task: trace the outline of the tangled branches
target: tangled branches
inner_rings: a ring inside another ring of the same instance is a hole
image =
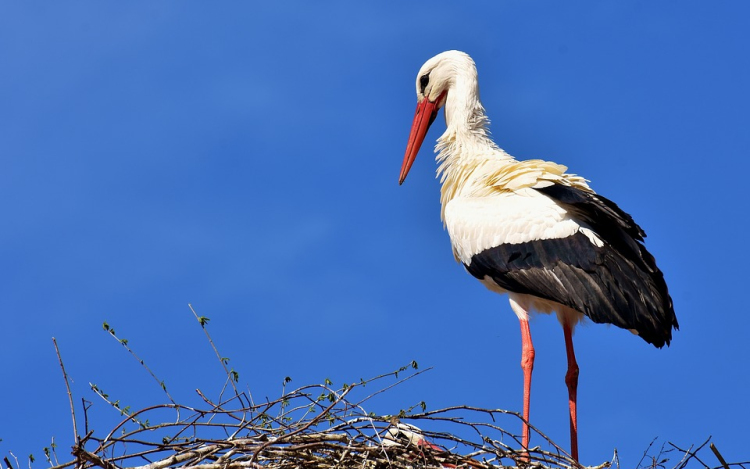
[[[175,402],[165,386],[128,345],[128,341],[117,337],[114,330],[106,322],[103,329],[128,350],[159,384],[169,402],[132,412],[128,407],[123,408],[94,384],[92,390],[125,417],[104,436],[89,430],[88,407],[84,406],[84,436],[79,435],[72,395],[59,350],[58,356],[69,396],[76,442],[73,448],[75,460],[52,468],[61,469],[75,465],[76,469],[230,469],[357,468],[361,469],[472,468],[581,468],[568,454],[536,428],[529,426],[545,447],[522,448],[519,437],[505,430],[506,423],[520,429],[523,419],[518,413],[497,409],[484,409],[463,405],[428,411],[423,402],[388,416],[365,411],[365,404],[374,397],[424,372],[413,362],[395,371],[337,388],[329,381],[286,391],[291,378],[285,378],[281,397],[256,404],[249,393],[240,392],[236,385],[238,374],[226,367],[228,359],[221,357],[206,329],[208,319],[193,312],[226,372],[227,381],[218,399],[212,400],[197,389],[201,406],[189,406]],[[645,455],[637,467],[665,468],[667,450],[663,447],[656,457]],[[700,461],[696,454],[705,444],[693,451],[676,449],[685,454],[676,468],[683,469],[691,459]],[[613,462],[604,462],[593,469],[620,466],[616,454]],[[7,468],[14,468],[5,458]]]
[[[568,455],[542,434],[553,451],[534,448],[524,451],[514,449],[509,445],[520,446],[517,437],[505,431],[495,421],[499,416],[521,419],[517,414],[501,410],[490,410],[461,406],[425,412],[419,405],[395,415],[376,416],[365,411],[363,404],[372,397],[421,373],[413,363],[397,371],[334,390],[329,383],[301,387],[269,402],[255,405],[247,394],[238,392],[224,402],[213,402],[200,393],[206,407],[201,409],[171,403],[147,408],[131,414],[102,438],[90,433],[81,439],[74,450],[79,467],[158,469],[173,468],[209,469],[270,468],[369,468],[458,467],[491,468],[522,465],[566,468],[578,466]],[[165,410],[175,412],[176,420],[152,425],[145,423],[151,416]],[[426,427],[433,423],[448,430],[441,432],[420,431],[417,427],[401,422],[418,421]],[[372,388],[411,367],[411,373],[395,382],[366,394]],[[459,437],[467,433],[475,436]],[[416,408],[423,411],[411,413]]]

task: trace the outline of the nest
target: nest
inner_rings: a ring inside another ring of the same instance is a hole
[[[513,418],[521,428],[522,418],[514,412],[460,406],[428,411],[422,403],[393,415],[378,416],[366,411],[363,406],[369,399],[420,373],[414,363],[397,371],[336,389],[328,382],[318,385],[308,385],[283,394],[278,399],[260,404],[253,403],[252,397],[235,389],[231,397],[221,402],[213,402],[199,392],[206,408],[196,408],[172,403],[155,406],[131,413],[103,438],[89,432],[75,445],[76,467],[158,469],[175,468],[208,469],[270,468],[277,469],[310,468],[320,469],[339,468],[480,468],[521,467],[569,468],[580,467],[561,448],[537,431],[551,449],[545,450],[538,447],[521,450],[518,437],[506,431],[496,423],[499,418]],[[438,427],[445,430],[438,432],[423,430],[411,423],[418,423],[421,428]],[[164,411],[174,414],[168,423],[164,421]],[[396,382],[388,384],[383,381],[395,375]],[[109,399],[100,389],[93,387],[102,398]],[[412,370],[407,376],[397,377],[408,368]],[[157,415],[162,423],[150,424]],[[597,467],[610,467],[608,462]]]
[[[389,415],[377,415],[364,409],[371,399],[424,372],[413,362],[392,372],[336,388],[330,381],[286,391],[290,378],[285,378],[281,397],[256,404],[250,392],[240,392],[236,386],[240,375],[226,367],[228,360],[219,353],[205,328],[209,318],[200,317],[193,311],[228,377],[217,400],[212,400],[198,390],[200,407],[176,403],[166,387],[128,345],[128,341],[117,337],[113,328],[104,322],[104,330],[117,340],[160,385],[169,402],[133,412],[92,384],[90,389],[125,417],[104,436],[89,429],[88,406],[84,403],[84,433],[79,434],[74,403],[62,358],[53,339],[67,389],[75,435],[74,460],[59,465],[53,441],[52,451],[45,447],[45,454],[53,469],[62,469],[73,466],[77,469],[99,468],[106,469],[285,469],[302,468],[321,469],[344,468],[372,469],[463,468],[541,468],[562,469],[582,468],[568,453],[530,424],[532,441],[541,442],[544,447],[522,448],[520,437],[503,429],[508,425],[520,429],[525,420],[517,413],[499,409],[485,409],[463,405],[428,411],[423,402]],[[638,468],[664,468],[670,451],[682,456],[674,469],[683,469],[691,459],[698,459],[696,454],[709,440],[694,450],[662,447],[655,456],[648,455],[654,441],[644,453]],[[604,462],[592,469],[619,467],[616,450],[612,462]],[[727,464],[711,444],[724,469],[734,465],[745,468],[744,463]],[[6,456],[4,461],[8,469],[15,469]]]

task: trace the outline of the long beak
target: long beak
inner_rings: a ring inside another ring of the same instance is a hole
[[[399,180],[399,186],[403,183],[411,167],[415,160],[422,143],[430,126],[435,119],[439,109],[438,104],[441,100],[440,98],[435,102],[431,102],[425,97],[417,106],[404,158],[401,169]]]

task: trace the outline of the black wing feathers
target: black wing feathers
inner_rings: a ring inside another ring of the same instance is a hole
[[[672,327],[676,329],[678,325],[665,281],[653,258],[642,243],[645,234],[632,218],[611,201],[601,196],[566,186],[554,185],[538,190],[564,207],[582,225],[592,230],[605,244],[597,247],[586,235],[580,232],[566,238],[537,240],[516,244],[504,244],[476,254],[466,270],[479,279],[489,276],[500,286],[508,291],[527,294],[562,304],[583,313],[597,323],[610,323],[626,329],[635,329],[642,338],[658,347],[670,343]]]
[[[630,215],[623,211],[612,201],[600,195],[583,191],[567,186],[554,184],[537,190],[563,205],[574,215],[577,220],[590,227],[601,238],[634,261],[638,261],[643,250],[641,248],[646,234]]]

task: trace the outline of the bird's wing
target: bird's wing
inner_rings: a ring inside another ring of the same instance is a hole
[[[565,209],[535,189],[525,188],[511,192],[500,192],[482,197],[456,197],[448,203],[445,209],[445,223],[451,239],[457,260],[465,264],[470,264],[473,256],[490,248],[505,244],[518,244],[539,239],[563,238],[573,234],[581,228],[576,222],[568,217]]]
[[[641,242],[643,233],[630,217],[609,200],[594,193],[587,187],[577,187],[578,181],[554,181],[554,177],[529,176],[530,170],[523,173],[527,179],[521,184],[509,179],[494,194],[483,197],[457,197],[446,206],[446,223],[456,256],[472,275],[480,279],[491,278],[499,287],[512,292],[527,294],[573,308],[599,323],[609,323],[638,332],[645,340],[660,347],[671,340],[671,327],[677,327],[671,300],[661,272]]]
[[[516,191],[523,188],[530,187],[536,188],[549,186],[553,184],[557,184],[576,187],[584,191],[592,192],[585,179],[577,175],[566,173],[567,167],[553,162],[542,160],[526,160],[505,163],[496,168],[487,175],[485,179],[487,187],[500,191]]]

